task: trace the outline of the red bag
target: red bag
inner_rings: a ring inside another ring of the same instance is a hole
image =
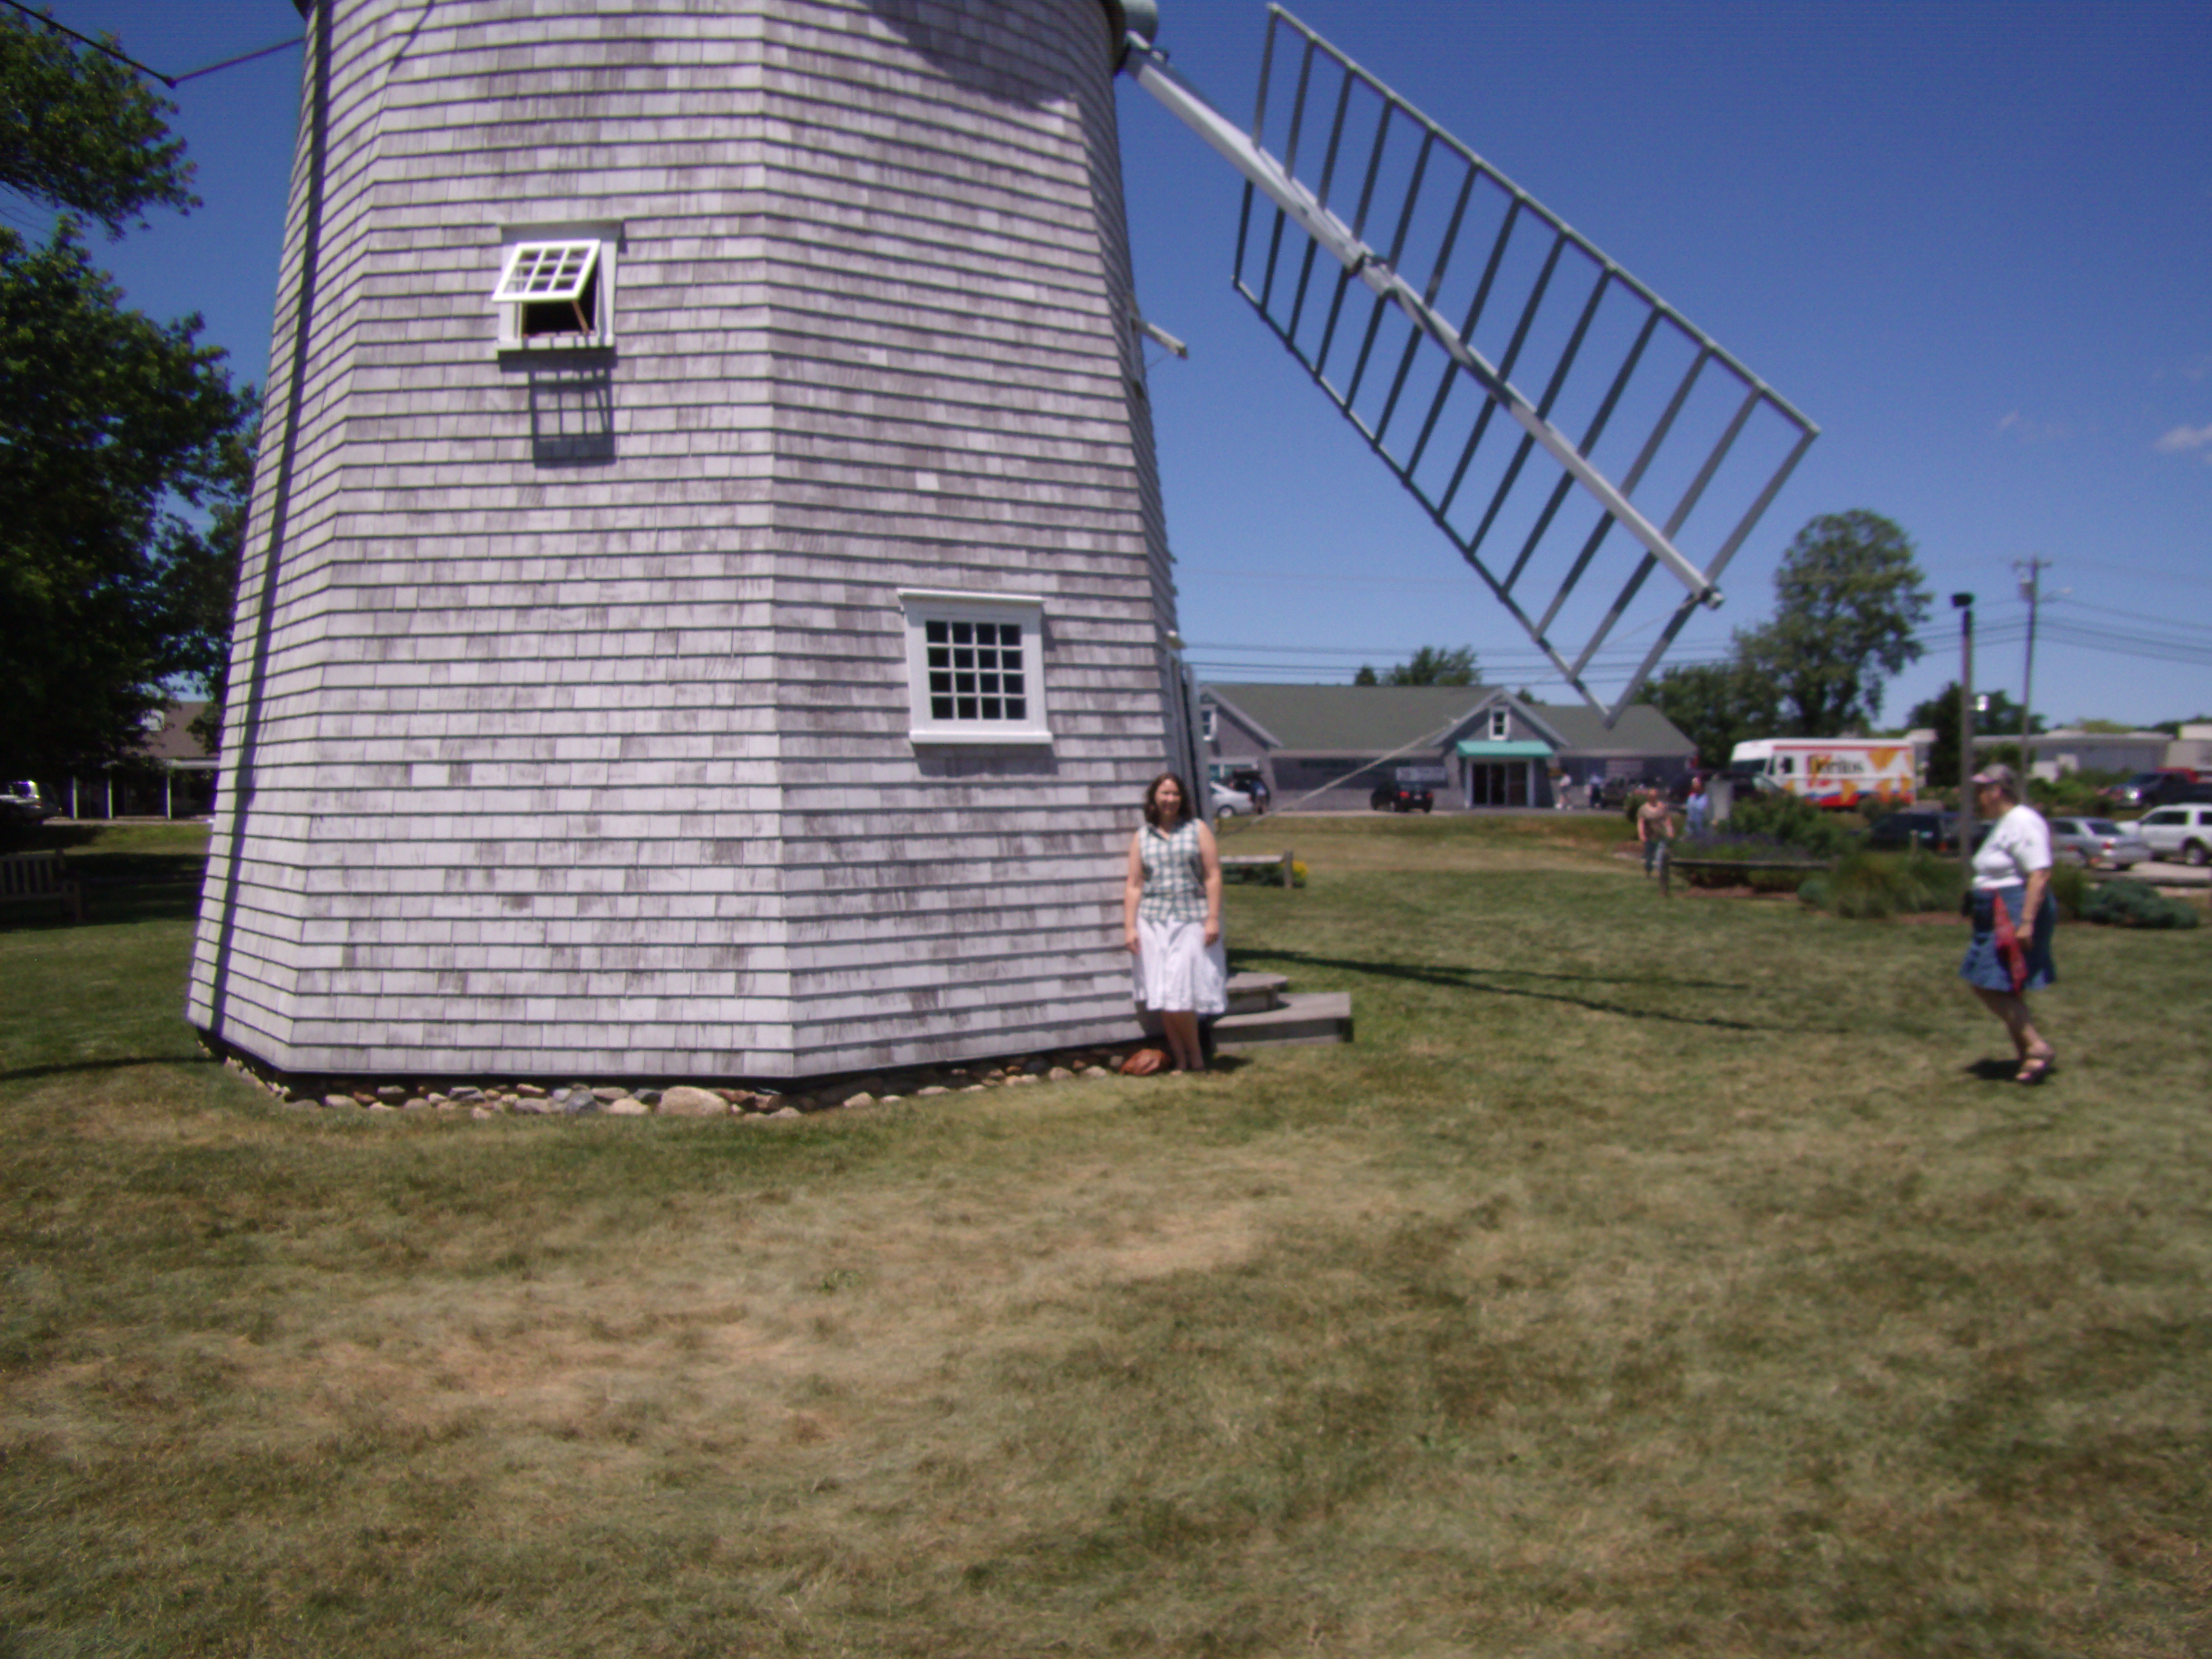
[[[2012,922],[2008,908],[2001,895],[1993,896],[1993,927],[1996,948],[2000,959],[2006,966],[2014,995],[2023,993],[2028,975],[2027,955]]]

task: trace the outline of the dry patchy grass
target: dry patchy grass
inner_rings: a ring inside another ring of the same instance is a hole
[[[204,1066],[129,994],[181,971],[178,925],[0,933],[0,966],[112,985],[72,1027],[46,998],[11,995],[1,1018],[0,1651],[52,1654],[1451,1654],[2194,1655],[2212,1647],[2208,1024],[2203,937],[2066,930],[2047,1018],[2069,1065],[2038,1092],[1978,1077],[1997,1033],[1949,980],[1955,930],[1836,922],[1785,905],[1665,902],[1632,872],[1528,825],[1286,821],[1314,884],[1231,894],[1237,956],[1358,996],[1356,1048],[1277,1052],[1223,1077],[1067,1085],[779,1125],[287,1115]]]

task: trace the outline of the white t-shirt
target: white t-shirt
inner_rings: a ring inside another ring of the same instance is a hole
[[[2015,805],[1994,822],[1990,833],[1975,853],[1972,861],[1974,889],[1983,890],[2024,882],[2031,872],[2051,869],[2053,861],[2049,829],[2045,818],[2025,804]]]

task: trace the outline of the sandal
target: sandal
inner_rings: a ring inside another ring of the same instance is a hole
[[[2042,1054],[2031,1056],[2027,1059],[2014,1079],[2016,1083],[2025,1085],[2040,1085],[2049,1075],[2054,1067],[2056,1060],[2055,1051],[2048,1051]]]

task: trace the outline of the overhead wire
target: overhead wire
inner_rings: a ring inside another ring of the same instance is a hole
[[[184,82],[261,58],[304,42],[303,34],[172,76],[131,57],[118,48],[72,29],[20,0],[0,0],[20,14],[58,33],[76,40],[157,81],[173,92]]]

